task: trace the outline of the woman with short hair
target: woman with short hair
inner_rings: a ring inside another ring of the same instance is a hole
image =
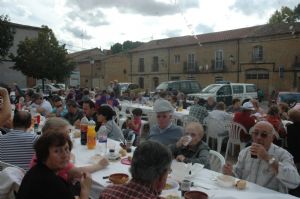
[[[24,177],[21,184],[17,195],[17,199],[36,199],[40,198],[47,199],[74,199],[74,194],[70,184],[58,175],[57,176],[58,172],[66,167],[70,160],[70,152],[72,148],[72,143],[69,136],[67,131],[60,130],[54,129],[56,130],[51,130],[47,133],[43,134],[36,142],[34,146],[37,158],[37,164],[28,171]],[[91,187],[91,182],[92,182],[90,174],[84,172],[82,176],[80,181],[81,189],[79,199],[88,199]]]

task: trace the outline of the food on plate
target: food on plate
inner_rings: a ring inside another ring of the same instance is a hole
[[[217,181],[220,186],[227,187],[233,187],[231,186],[235,185],[235,178],[231,176],[227,175],[219,175],[221,176],[217,176]]]
[[[125,149],[121,148],[119,151],[119,153],[122,157],[126,156],[127,152]]]
[[[241,189],[240,190],[247,188],[246,187],[247,182],[244,180],[238,180],[236,184],[237,189]]]
[[[121,173],[114,173],[116,174],[111,174],[109,177],[109,179],[112,183],[117,184],[124,184],[129,180],[129,176],[127,174]]]

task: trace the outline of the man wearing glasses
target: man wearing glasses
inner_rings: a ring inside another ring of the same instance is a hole
[[[154,110],[156,113],[157,120],[157,124],[152,127],[151,128],[147,140],[151,140],[159,142],[165,145],[168,145],[176,143],[180,138],[183,134],[183,129],[180,127],[172,123],[172,115],[174,111],[174,109],[170,102],[166,100],[162,99],[159,99],[155,101],[154,106]]]
[[[285,193],[287,193],[289,189],[293,189],[297,187],[300,183],[300,178],[296,168],[294,164],[292,155],[284,149],[272,143],[275,133],[276,133],[273,127],[269,122],[265,121],[261,121],[256,123],[251,132],[253,141],[252,145],[242,150],[239,155],[237,163],[233,166],[229,163],[226,163],[223,168],[223,173],[228,175],[232,175],[239,178],[249,181],[273,190]]]

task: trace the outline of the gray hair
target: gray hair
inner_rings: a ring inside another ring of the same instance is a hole
[[[151,141],[146,141],[139,145],[134,152],[131,165],[130,171],[133,179],[142,183],[150,184],[156,180],[168,170],[171,164],[172,159],[172,155],[169,149],[163,145],[157,142]]]
[[[262,124],[269,126],[272,130],[272,133],[278,140],[279,136],[279,135],[277,131],[276,131],[271,123],[267,121],[263,120],[264,121],[260,121],[255,124],[250,130],[251,131],[249,131],[251,135],[257,125]]]
[[[45,133],[43,132],[51,130],[53,129],[54,130],[63,128],[67,126],[70,126],[69,122],[67,120],[57,117],[53,117],[48,119],[47,119],[42,129],[42,133]]]

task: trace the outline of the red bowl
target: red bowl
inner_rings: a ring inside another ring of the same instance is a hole
[[[185,199],[208,199],[208,195],[206,193],[199,191],[189,191],[185,193],[184,196]]]
[[[114,173],[116,174],[112,174],[109,176],[109,180],[114,184],[124,184],[129,180],[129,176],[127,174],[121,173]]]

